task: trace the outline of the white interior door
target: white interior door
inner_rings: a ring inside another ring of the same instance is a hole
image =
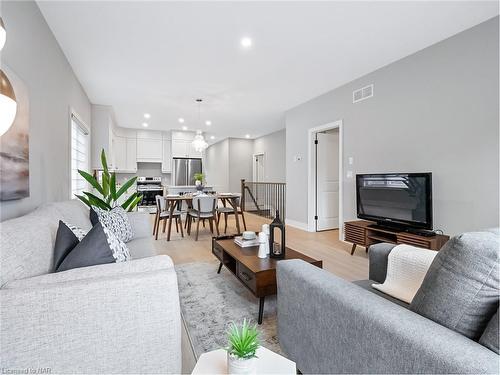
[[[264,182],[265,177],[264,176],[264,154],[256,154],[255,156],[254,154],[254,159],[253,178],[254,182]]]
[[[316,223],[316,231],[335,229],[339,227],[339,135],[338,130],[331,133],[317,133],[316,156],[316,214],[317,218]]]

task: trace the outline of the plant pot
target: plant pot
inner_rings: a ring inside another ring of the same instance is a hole
[[[256,358],[242,359],[231,354],[227,352],[227,369],[228,374],[249,375],[256,374]]]
[[[203,191],[204,187],[201,181],[200,180],[196,180],[195,183],[196,189],[199,191]]]

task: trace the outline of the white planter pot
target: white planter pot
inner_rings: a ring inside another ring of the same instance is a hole
[[[228,374],[249,375],[256,374],[256,361],[255,363],[256,358],[245,359],[241,359],[232,355],[229,353],[227,353],[227,360]]]
[[[203,183],[199,180],[196,180],[195,183],[196,186],[198,186],[202,184]]]

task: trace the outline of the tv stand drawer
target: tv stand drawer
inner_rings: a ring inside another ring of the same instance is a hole
[[[345,241],[353,243],[362,246],[366,246],[366,228],[365,228],[361,226],[354,225],[346,221],[345,226]]]

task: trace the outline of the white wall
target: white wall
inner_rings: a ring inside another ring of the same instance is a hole
[[[252,181],[252,164],[253,140],[234,138],[229,138],[229,191],[234,193],[241,192],[241,179]]]
[[[21,200],[0,202],[0,220],[16,217],[28,212],[45,202],[58,201],[68,199],[70,194],[69,116],[69,107],[73,107],[87,125],[91,127],[90,103],[87,96],[77,79],[53,35],[40,12],[35,2],[3,1],[1,5],[1,12],[7,31],[7,42],[2,52],[1,58],[24,82],[28,88],[30,107],[29,159],[30,171],[30,197]]]
[[[240,192],[241,188],[241,179],[252,180],[252,166],[253,140],[234,138],[227,138],[208,147],[205,152],[204,167],[207,184],[214,187],[214,190],[221,192]]]
[[[216,192],[229,192],[229,140],[225,139],[212,145],[206,149],[204,159],[204,164],[203,166],[207,185],[212,186]]]
[[[498,17],[488,21],[369,74],[288,111],[286,115],[286,143],[287,219],[307,223],[308,165],[308,129],[342,119],[344,131],[344,219],[355,219],[355,180],[345,178],[348,170],[358,173],[393,172],[433,172],[434,227],[451,234],[490,227],[499,226],[499,56]],[[356,104],[352,104],[352,90],[374,83],[374,97]],[[348,156],[354,157],[354,166],[347,165]],[[302,156],[302,160],[294,163],[294,156]]]
[[[253,147],[253,153],[256,154],[265,153],[264,162],[265,182],[286,182],[286,129],[281,130],[261,137],[254,140]]]

